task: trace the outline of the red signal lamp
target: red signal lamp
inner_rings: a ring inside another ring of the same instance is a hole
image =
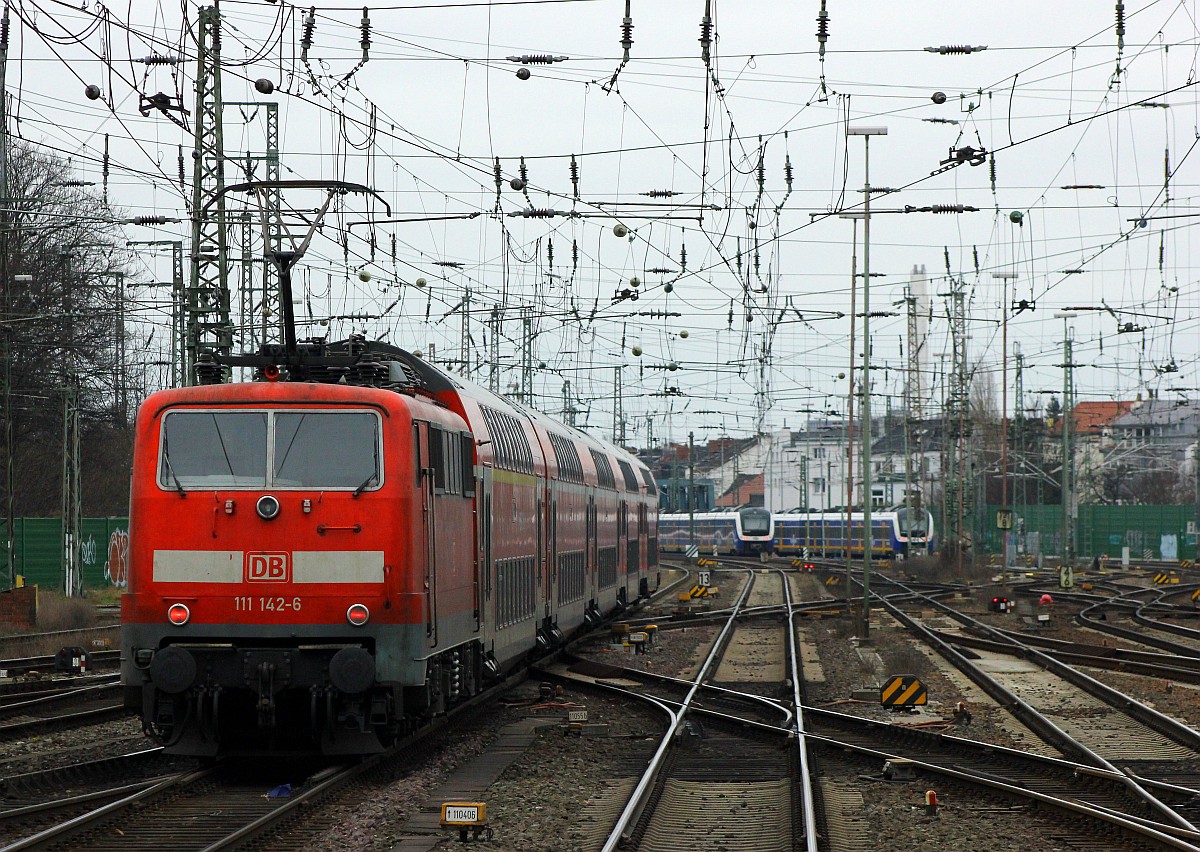
[[[280,375],[280,368],[276,365],[270,365],[263,368],[262,372],[265,379],[270,382],[278,382]]]

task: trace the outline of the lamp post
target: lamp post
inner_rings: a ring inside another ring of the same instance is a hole
[[[1062,554],[1062,565],[1069,565],[1073,554],[1071,523],[1071,469],[1073,465],[1070,443],[1070,429],[1072,413],[1071,397],[1072,385],[1072,348],[1067,321],[1079,315],[1075,310],[1054,312],[1053,317],[1063,319],[1064,333],[1063,342],[1064,360],[1062,366],[1064,371],[1063,386],[1062,421],[1062,455],[1061,488],[1063,547]]]
[[[847,128],[847,134],[864,137],[864,181],[863,322],[862,405],[861,412],[862,430],[863,520],[863,572],[862,581],[863,593],[860,634],[863,639],[869,638],[870,586],[870,574],[873,546],[872,515],[872,480],[871,461],[873,432],[870,398],[870,353],[871,349],[870,326],[870,207],[872,192],[869,179],[869,141],[872,136],[887,135],[887,127],[877,126],[856,126]]]

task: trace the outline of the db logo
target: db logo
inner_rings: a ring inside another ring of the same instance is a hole
[[[286,552],[247,552],[245,556],[244,571],[245,582],[285,583],[290,582],[291,578],[290,554]]]

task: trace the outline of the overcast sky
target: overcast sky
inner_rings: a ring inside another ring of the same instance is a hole
[[[560,416],[566,381],[581,425],[612,433],[614,375],[620,370],[629,443],[645,444],[650,416],[655,440],[800,426],[815,411],[844,411],[848,384],[851,264],[856,230],[861,274],[863,225],[835,211],[861,209],[865,142],[846,127],[887,127],[870,141],[870,184],[901,191],[873,198],[870,251],[872,312],[873,370],[875,410],[902,405],[905,284],[914,265],[929,271],[928,334],[922,381],[930,407],[941,404],[950,360],[947,269],[966,284],[970,367],[1000,397],[1003,319],[1007,316],[1011,410],[1016,347],[1025,355],[1024,406],[1041,405],[1062,383],[1063,307],[1095,307],[1070,321],[1079,400],[1196,395],[1200,285],[1192,269],[1197,174],[1196,2],[1126,2],[1123,47],[1118,47],[1114,3],[1083,2],[979,4],[828,2],[828,47],[822,64],[816,36],[820,1],[714,3],[709,67],[701,59],[702,0],[632,0],[633,44],[622,65],[623,0],[372,7],[368,61],[347,79],[361,58],[361,7],[318,7],[307,66],[301,60],[306,8],[225,0],[224,99],[279,104],[283,178],[338,179],[371,185],[405,222],[386,224],[382,204],[350,196],[330,216],[297,273],[301,334],[364,332],[442,358],[461,359],[463,296],[471,291],[468,354],[474,379],[487,384],[491,310],[501,305],[500,389],[519,383],[519,341],[530,318],[537,407]],[[73,6],[42,1],[14,19],[7,77],[18,132],[73,159],[84,179],[99,181],[104,134],[111,138],[110,200],[131,215],[188,216],[177,182],[179,144],[191,180],[191,136],[161,113],[138,114],[139,95],[165,92],[194,109],[196,5],[134,3],[102,20]],[[229,158],[262,151],[261,115],[227,107],[224,139]],[[142,336],[154,349],[168,333],[147,289]],[[939,170],[951,151],[969,146],[989,152],[987,161]],[[145,282],[170,276],[166,259],[142,255],[137,264]],[[188,239],[182,225],[131,231],[131,239]],[[523,53],[567,57],[517,78]],[[979,212],[944,214],[893,211],[940,204],[975,206]],[[285,205],[312,210],[323,199],[312,191],[287,193]],[[153,52],[182,56],[178,67],[130,63]],[[529,196],[509,187],[525,157]],[[943,45],[987,46],[969,54],[928,52]],[[639,278],[641,298],[613,300]],[[527,207],[577,216],[521,217]],[[493,159],[500,158],[504,186],[497,200]],[[277,86],[266,98],[252,87],[260,77]],[[101,86],[101,100],[84,99],[85,84]]]

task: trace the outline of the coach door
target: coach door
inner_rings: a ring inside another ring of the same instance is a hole
[[[425,602],[426,630],[430,646],[437,646],[437,536],[436,503],[434,497],[435,475],[429,441],[429,424],[420,421],[415,426],[418,456],[421,461],[420,472],[420,486],[425,544],[425,562],[423,582]]]
[[[476,585],[477,589],[476,614],[476,628],[480,629],[485,620],[492,594],[493,569],[492,530],[493,517],[492,513],[493,471],[491,466],[481,465],[476,497],[478,509],[478,547],[476,557]]]

